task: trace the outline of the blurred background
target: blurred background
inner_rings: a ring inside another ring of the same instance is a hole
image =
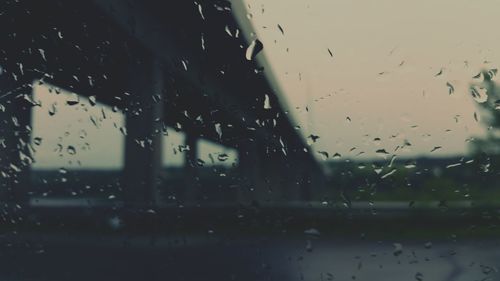
[[[387,276],[403,280],[498,280],[498,260],[500,191],[498,187],[500,158],[500,91],[497,81],[499,55],[495,51],[500,39],[494,31],[499,3],[491,0],[395,1],[263,1],[259,0],[141,1],[96,0],[76,3],[61,1],[5,0],[0,7],[0,261],[0,279],[18,280],[387,280]]]

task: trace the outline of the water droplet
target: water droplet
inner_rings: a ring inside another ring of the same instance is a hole
[[[311,240],[307,240],[306,243],[306,250],[307,252],[311,252],[313,251],[313,247],[312,242]]]
[[[218,160],[222,162],[226,161],[229,157],[229,155],[224,153],[222,153],[217,156]]]
[[[67,105],[71,105],[69,106],[75,105],[79,103],[79,96],[77,94],[73,93],[74,94],[70,94],[70,96],[66,101]]]
[[[488,76],[489,80],[491,80],[497,75],[498,69],[491,69],[487,71]]]
[[[188,61],[186,60],[181,60],[181,63],[185,71],[189,70],[188,69]]]
[[[452,84],[448,82],[446,84],[448,88],[448,91],[449,95],[453,94],[455,90],[454,86]]]
[[[54,103],[50,105],[48,111],[49,115],[52,116],[56,114],[57,110],[56,103]]]
[[[395,161],[397,157],[396,155],[392,155],[391,159],[388,165],[388,167],[392,167],[393,166]]]
[[[439,146],[436,146],[430,151],[431,153],[441,149],[443,147]]]
[[[204,161],[201,159],[197,159],[196,161],[197,165],[201,167],[205,165],[205,161]]]
[[[268,95],[266,94],[265,93],[264,105],[264,109],[271,109],[270,99]]]
[[[201,5],[202,4],[200,4],[196,2],[194,2],[196,6],[197,4],[198,10],[198,11],[202,19],[205,20],[205,15],[204,17],[203,9]]]
[[[45,52],[43,49],[38,49],[39,52],[43,60],[46,61]]]
[[[277,26],[280,32],[284,35],[284,31],[281,25],[279,24],[277,24]]]
[[[96,102],[96,97],[94,96],[89,96],[89,102],[91,106],[95,106],[97,101]]]
[[[403,250],[403,245],[400,243],[394,243],[393,245],[394,249],[393,250],[393,254],[394,256],[398,256],[402,254]]]
[[[496,272],[498,271],[497,269],[490,266],[484,265],[480,265],[481,271],[483,274],[488,275],[492,273],[492,272]]]
[[[487,89],[483,87],[477,86],[471,86],[470,89],[470,93],[474,100],[479,103],[483,103],[487,101],[488,98],[487,93]]]
[[[262,51],[263,47],[263,45],[261,41],[257,39],[254,39],[249,46],[246,51],[246,59],[250,61],[251,60],[253,60],[258,53]]]
[[[32,95],[28,94],[23,94],[22,96],[23,100],[24,100],[32,106],[40,106],[41,104],[41,103],[34,100]]]
[[[111,228],[116,230],[121,228],[123,226],[123,222],[121,218],[117,216],[113,216],[108,219],[108,224]]]
[[[323,160],[326,161],[329,157],[329,156],[328,152],[324,151],[318,151],[317,153],[321,155]]]
[[[333,57],[333,53],[332,52],[329,48],[327,49],[330,56]]]
[[[67,147],[67,150],[68,154],[73,155],[77,154],[76,153],[76,148],[74,146],[70,145]]]
[[[204,36],[205,35],[201,34],[201,46],[202,50],[205,50],[206,49],[205,45],[205,41]]]
[[[33,143],[38,146],[42,144],[42,138],[40,137],[34,137],[33,139]]]
[[[460,162],[458,163],[450,164],[445,167],[447,168],[451,168],[460,166],[463,164]]]
[[[222,139],[222,128],[220,123],[216,123],[215,126],[216,133],[218,134],[220,140],[221,137]]]
[[[500,110],[500,100],[496,100],[494,103],[494,109],[496,110]]]
[[[311,228],[306,230],[305,229],[304,234],[314,236],[319,236],[322,234],[319,232],[320,231],[314,228]]]
[[[380,166],[375,164],[372,164],[372,166],[374,170],[374,171],[376,174],[380,174],[383,170],[383,167]]]
[[[389,154],[385,149],[379,149],[375,151],[378,155],[386,157],[384,156],[387,156]]]
[[[473,116],[475,121],[478,122],[479,122],[479,114],[478,116],[477,112],[474,112]]]
[[[311,134],[311,136],[310,134],[307,138],[307,141],[309,145],[316,142],[320,137],[316,135]]]
[[[391,171],[387,173],[382,176],[381,175],[381,179],[384,179],[392,175],[397,171],[396,169],[392,169]]]
[[[21,172],[21,168],[20,168],[16,165],[12,163],[10,163],[9,166],[14,172]]]

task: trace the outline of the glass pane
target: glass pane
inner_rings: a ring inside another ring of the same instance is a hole
[[[0,259],[0,280],[419,280],[499,280],[497,263],[500,154],[500,91],[498,87],[499,37],[494,33],[500,4],[490,0],[401,1],[313,0],[198,0],[64,1],[6,0],[0,8]]]

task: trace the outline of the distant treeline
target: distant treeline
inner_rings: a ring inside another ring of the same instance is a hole
[[[32,179],[32,184],[27,193],[32,197],[67,198],[97,198],[115,200],[119,200],[123,199],[124,189],[122,182],[122,170],[76,170],[54,169],[52,170],[35,170],[31,173]],[[215,200],[221,200],[228,196],[232,196],[232,186],[240,180],[236,172],[236,169],[224,166],[208,166],[206,167],[197,167],[195,174],[187,174],[186,169],[182,167],[169,167],[164,169],[161,175],[157,180],[157,186],[160,193],[165,201],[178,201],[183,199],[187,193],[198,193],[202,197]],[[193,192],[192,189],[198,190],[200,192]]]
[[[328,190],[325,199],[334,198],[344,198],[344,200],[391,201],[395,200],[416,201],[439,201],[462,200],[495,201],[500,201],[500,183],[499,178],[500,156],[477,155],[465,157],[431,158],[403,159],[389,159],[382,161],[355,162],[350,160],[328,162],[326,170],[328,177]]]

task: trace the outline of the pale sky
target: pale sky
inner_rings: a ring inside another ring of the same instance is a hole
[[[263,42],[264,50],[257,58],[275,78],[275,89],[289,107],[304,136],[311,134],[320,136],[313,149],[356,159],[359,152],[364,151],[361,157],[377,157],[375,151],[382,148],[391,153],[407,139],[412,145],[410,149],[396,153],[403,156],[425,155],[436,156],[467,153],[467,138],[484,134],[484,127],[473,118],[477,108],[468,91],[473,76],[483,69],[497,68],[500,57],[500,52],[496,51],[500,45],[500,35],[497,31],[500,0],[421,0],[417,1],[401,0],[310,0],[300,1],[278,0],[245,0],[248,15],[240,14],[244,32],[249,38],[257,38]],[[244,28],[248,18],[256,34],[250,34],[250,28]],[[450,95],[447,82],[454,86],[455,92]],[[435,152],[429,153],[436,146],[443,147]],[[380,138],[381,142],[373,142],[374,138]]]
[[[301,126],[300,132],[304,137],[313,134],[321,137],[313,146],[313,151],[325,151],[332,155],[338,152],[344,158],[360,159],[378,157],[374,151],[381,149],[393,154],[396,147],[407,141],[413,146],[395,152],[401,156],[423,156],[463,155],[467,152],[467,138],[484,134],[484,127],[473,118],[477,108],[468,91],[473,76],[483,69],[496,68],[500,59],[500,52],[494,52],[500,45],[500,35],[497,31],[500,0],[422,0],[418,1],[400,0],[307,0],[301,1],[279,0],[244,0],[246,11],[239,0],[233,0],[233,10],[239,17],[243,33],[250,40],[256,37],[264,43],[264,50],[257,57],[258,62],[264,65],[275,91],[289,110],[294,123]],[[50,93],[46,87],[37,86],[34,97],[42,102],[42,106],[34,109],[34,137],[42,137],[42,144],[37,148],[35,168],[77,167],[120,168],[123,164],[123,116],[102,105],[90,106],[87,98],[82,98],[77,106],[65,106],[69,93]],[[183,142],[183,135],[171,131],[164,143],[164,165],[182,165],[183,156],[172,151]],[[200,157],[209,163],[208,153],[227,153],[223,148],[205,142],[200,149]],[[57,103],[57,113],[51,117],[48,111],[52,103]],[[68,154],[68,145],[74,146],[76,154]],[[450,96],[447,82],[454,86],[454,92]],[[429,152],[436,146],[443,147],[435,152]],[[62,144],[62,152],[58,151],[58,144]],[[99,129],[90,119],[92,115]]]
[[[125,135],[121,129],[124,125],[124,116],[120,111],[115,112],[109,107],[102,104],[97,101],[93,105],[87,97],[77,97],[67,91],[61,90],[56,91],[54,87],[47,84],[41,85],[35,83],[33,94],[34,100],[39,102],[40,106],[33,107],[32,136],[32,142],[35,150],[34,157],[33,169],[56,169],[60,168],[73,169],[119,169],[123,167],[124,162],[124,147]],[[202,160],[208,165],[216,164],[221,165],[231,165],[237,161],[236,153],[232,150],[201,139],[198,143],[198,158]],[[176,131],[172,128],[167,128],[168,135],[162,139],[163,155],[163,166],[183,166],[185,161],[184,153],[179,151],[179,145],[184,145],[184,134]],[[219,161],[217,154],[228,154],[228,159],[224,161]],[[72,105],[68,105],[68,101],[76,101],[79,103]]]

